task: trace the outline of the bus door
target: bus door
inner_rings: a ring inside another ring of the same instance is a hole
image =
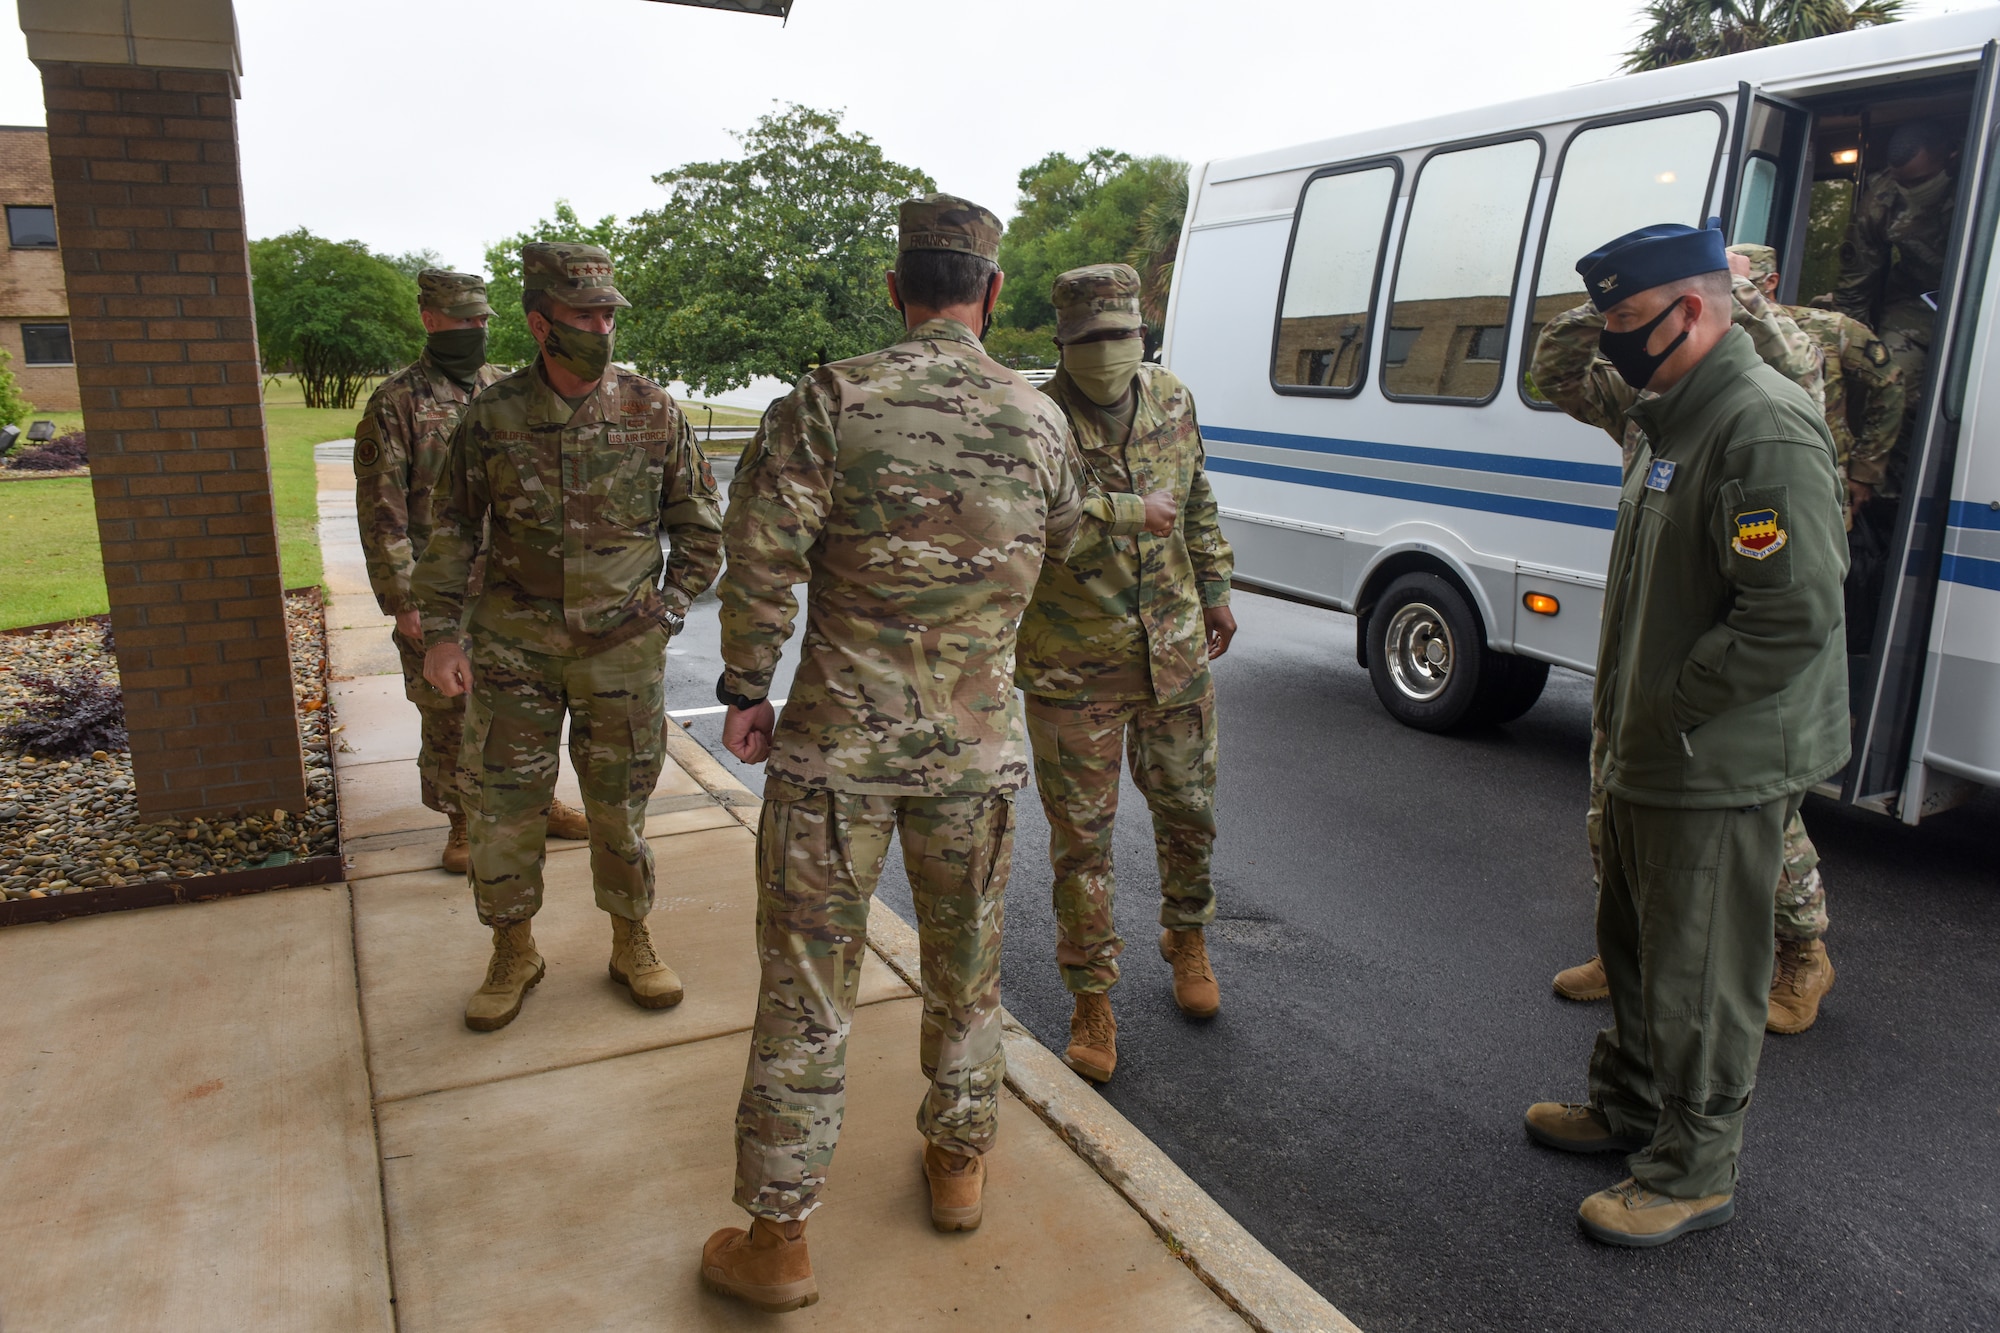
[[[1794,274],[1804,243],[1808,209],[1802,205],[1808,187],[1812,112],[1804,106],[1744,84],[1740,84],[1721,216],[1728,242],[1764,244],[1776,251],[1781,274]]]
[[[1905,494],[1891,532],[1887,572],[1867,658],[1850,658],[1850,694],[1853,717],[1853,755],[1842,782],[1841,799],[1897,813],[1907,822],[1917,822],[1917,802],[1897,803],[1910,775],[1916,711],[1923,680],[1945,537],[1970,354],[1983,317],[1979,305],[1991,256],[2000,192],[2000,167],[1996,167],[1996,56],[2000,43],[1988,42],[1983,50],[1959,163],[1956,202],[1933,335],[1904,484]]]

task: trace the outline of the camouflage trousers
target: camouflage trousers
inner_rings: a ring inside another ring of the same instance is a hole
[[[547,822],[558,774],[558,749],[565,712],[570,722],[569,748],[590,828],[590,859],[596,904],[608,913],[640,921],[651,911],[654,892],[654,858],[643,836],[646,808],[659,779],[663,762],[665,630],[655,625],[637,638],[586,658],[544,655],[475,635],[472,654],[474,677],[465,727],[466,789],[471,878],[480,921],[489,925],[531,918],[541,907]]]
[[[430,809],[448,813],[459,812],[462,781],[460,762],[468,695],[446,696],[429,683],[423,673],[424,651],[392,628],[390,632],[398,651],[404,677],[406,697],[419,709],[421,726],[418,762],[422,804]]]
[[[1783,863],[1774,893],[1774,927],[1777,938],[1802,942],[1820,939],[1825,933],[1829,923],[1824,885],[1819,869],[1820,857],[1804,826],[1800,813],[1796,809],[1783,830]],[[1594,729],[1591,757],[1591,785],[1586,824],[1595,884],[1604,883],[1601,843],[1606,794],[1602,774],[1607,742],[1603,732]]]
[[[1168,929],[1202,928],[1213,920],[1216,900],[1209,867],[1217,829],[1214,806],[1219,750],[1213,683],[1205,675],[1186,701],[1163,706],[1140,700],[1059,700],[1027,695],[1027,727],[1033,750],[1036,784],[1050,826],[1054,905],[1058,928],[1057,960],[1066,987],[1073,992],[1107,992],[1119,978],[1118,957],[1124,947],[1114,922],[1113,827],[1119,797],[1121,752],[1128,754],[1133,779],[1151,810],[1162,897],[1159,921]]]
[[[1918,425],[1917,415],[1921,407],[1935,316],[1921,301],[1895,303],[1885,309],[1877,332],[1892,361],[1901,372],[1906,395],[1906,415],[1903,427],[1887,463],[1888,474],[1880,493],[1892,497],[1900,495],[1904,484],[1912,436]]]
[[[983,1155],[995,1143],[1004,1067],[999,983],[1004,891],[1009,876],[1013,825],[1012,793],[932,797],[873,796],[808,788],[768,778],[758,832],[757,944],[761,967],[758,1007],[736,1125],[736,1202],[753,1215],[784,1221],[804,1219],[818,1206],[840,1133],[845,1105],[846,1049],[865,954],[869,904],[893,835],[899,835],[917,917],[923,988],[920,1063],[931,1085],[917,1112],[917,1127],[926,1141],[959,1155]]]

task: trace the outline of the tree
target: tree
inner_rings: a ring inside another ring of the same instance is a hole
[[[606,215],[594,224],[583,224],[568,200],[556,200],[553,218],[539,219],[533,228],[486,246],[485,257],[488,275],[488,302],[494,312],[488,323],[488,359],[502,365],[527,365],[537,354],[537,348],[528,330],[525,313],[521,305],[520,247],[531,242],[580,242],[603,246],[611,253],[622,291],[631,296],[620,246],[621,234],[616,216]],[[617,356],[630,359],[622,326]]]
[[[1639,12],[1645,27],[1622,67],[1627,72],[1638,72],[1899,21],[1904,15],[1906,0],[1761,0],[1650,0]]]
[[[0,348],[0,425],[16,423],[30,415],[34,410],[33,406],[20,391],[12,372],[5,368],[12,357],[4,348]]]
[[[301,229],[249,245],[260,356],[266,369],[288,368],[299,374],[306,406],[352,409],[366,379],[408,363],[421,349],[424,335],[418,315],[416,291],[409,279],[357,241],[332,242]]]
[[[440,253],[433,249],[425,248],[391,256],[382,256],[383,260],[400,273],[414,282],[417,277],[424,269],[443,268]]]
[[[1068,269],[1096,263],[1129,262],[1142,273],[1142,306],[1156,336],[1163,314],[1186,197],[1187,164],[1167,157],[1137,158],[1101,147],[1078,160],[1056,151],[1019,173],[1017,211],[1004,236],[999,257],[1008,275],[995,328],[1015,331],[1021,338],[999,337],[1001,347],[1019,345],[1049,357],[1055,316],[1050,297],[1055,277]]]
[[[874,350],[893,340],[903,325],[887,301],[882,274],[894,265],[897,204],[936,188],[928,174],[889,160],[869,136],[842,130],[840,114],[793,105],[762,117],[738,138],[744,153],[736,160],[689,163],[653,178],[670,194],[664,206],[633,216],[622,236],[621,285],[635,306],[621,315],[618,354],[657,379],[679,378],[706,394],[725,391],[766,375],[790,380],[817,364]]]

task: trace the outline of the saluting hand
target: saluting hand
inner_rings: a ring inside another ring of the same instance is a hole
[[[454,642],[444,642],[430,649],[425,656],[424,677],[436,688],[448,697],[456,697],[467,692],[472,684],[472,672],[469,660],[460,645]]]
[[[770,752],[775,724],[775,710],[767,698],[746,709],[730,706],[725,717],[723,735],[724,747],[740,761],[747,764],[762,764]]]
[[[1172,492],[1166,489],[1161,489],[1144,496],[1145,529],[1154,536],[1164,536],[1171,533],[1177,521],[1177,504]]]

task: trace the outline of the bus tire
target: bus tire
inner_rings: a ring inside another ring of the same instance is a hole
[[[1549,676],[1549,664],[1545,661],[1488,649],[1483,659],[1478,694],[1472,712],[1479,722],[1498,725],[1515,721],[1529,711],[1541,696]]]
[[[1485,654],[1484,637],[1478,617],[1463,595],[1445,579],[1429,573],[1409,573],[1395,579],[1376,602],[1368,620],[1369,673],[1379,699],[1391,716],[1410,727],[1433,732],[1447,732],[1473,718]]]

